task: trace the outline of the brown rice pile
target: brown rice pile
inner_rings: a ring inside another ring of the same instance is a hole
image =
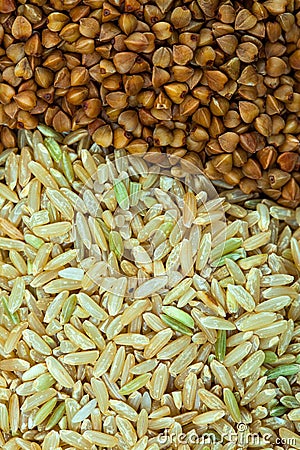
[[[291,210],[234,190],[218,194],[192,166],[168,156],[133,157],[120,150],[107,157],[95,143],[88,151],[85,146],[86,132],[79,130],[64,137],[41,125],[40,131],[21,131],[19,135],[20,153],[13,148],[1,155],[3,177],[0,183],[0,445],[3,450],[115,449],[150,450],[169,449],[189,450],[256,448],[274,449],[300,448],[300,323],[300,210]],[[200,440],[208,433],[215,442],[211,444]],[[255,434],[259,441],[250,441]]]

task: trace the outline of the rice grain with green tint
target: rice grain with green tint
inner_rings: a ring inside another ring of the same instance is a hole
[[[175,331],[176,331],[182,334],[189,335],[193,335],[193,331],[189,328],[171,317],[165,314],[162,314],[161,316],[161,320],[167,325]]]
[[[167,315],[173,319],[176,320],[181,323],[187,327],[192,328],[194,327],[194,321],[192,317],[189,314],[182,310],[178,308],[171,306],[164,306],[162,309],[163,313]]]
[[[119,391],[120,394],[124,395],[128,395],[132,393],[133,392],[137,391],[147,384],[147,383],[151,377],[151,374],[147,373],[146,373],[135,378],[131,381],[123,386],[122,387]]]
[[[284,365],[268,370],[266,374],[269,380],[275,379],[281,376],[290,376],[298,374],[300,370],[300,365],[298,364],[292,364],[288,365]]]
[[[224,388],[223,392],[223,396],[224,402],[233,420],[238,423],[241,421],[241,415],[238,404],[236,398],[230,389],[226,388]]]
[[[119,205],[123,210],[128,210],[130,206],[130,202],[127,190],[123,182],[121,181],[119,181],[114,184],[114,189],[116,198]]]

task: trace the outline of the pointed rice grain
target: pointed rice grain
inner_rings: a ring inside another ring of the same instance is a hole
[[[296,433],[287,428],[283,427],[279,428],[279,435],[281,439],[285,442],[292,442],[292,446],[297,449],[300,449],[300,441],[299,434]]]
[[[218,382],[223,388],[228,387],[229,389],[233,389],[233,381],[231,376],[227,369],[224,365],[215,360],[213,360],[211,364],[211,369]]]
[[[180,309],[173,306],[164,306],[162,309],[163,313],[165,314],[186,326],[190,328],[194,328],[194,321],[192,317],[187,313],[183,310]]]
[[[287,325],[287,321],[282,320],[280,321],[274,322],[270,325],[263,328],[257,329],[256,334],[261,338],[270,338],[276,336],[277,336],[285,331],[286,331]]]
[[[224,388],[223,392],[224,402],[231,416],[235,422],[239,423],[241,420],[241,415],[237,401],[234,395],[230,389],[226,388]]]
[[[94,394],[98,403],[98,407],[102,413],[106,413],[108,409],[109,403],[108,405],[109,400],[109,396],[105,383],[101,380],[95,379],[97,378],[92,378],[91,381],[91,385]]]
[[[59,433],[56,431],[52,430],[51,432],[47,433],[44,439],[42,446],[42,450],[50,450],[59,446],[59,440],[60,442]]]
[[[185,380],[182,393],[183,405],[187,410],[191,410],[194,408],[195,400],[197,392],[197,378],[196,374],[192,373],[190,373]]]
[[[189,345],[191,341],[189,337],[187,336],[183,336],[176,339],[165,346],[158,352],[157,353],[156,357],[159,359],[171,359],[175,356],[181,352]]]
[[[78,298],[78,302],[82,307],[84,309],[93,317],[94,317],[100,320],[105,320],[107,317],[107,313],[90,297],[87,294],[80,292],[77,297]]]
[[[126,441],[131,446],[132,446],[136,443],[137,439],[136,431],[132,425],[129,421],[129,420],[122,418],[124,417],[117,416],[116,419],[116,424],[121,434]]]
[[[250,237],[243,242],[243,248],[247,251],[251,251],[259,248],[265,245],[269,242],[271,235],[271,231],[266,231],[254,235]]]
[[[56,209],[66,217],[70,219],[74,218],[74,212],[73,208],[70,203],[64,195],[59,191],[55,189],[47,188],[46,193],[49,199]]]
[[[93,372],[95,377],[99,378],[102,375],[108,370],[112,363],[114,359],[116,352],[116,344],[113,342],[109,342],[106,347],[101,354],[95,365]]]
[[[72,183],[74,180],[74,171],[72,165],[71,159],[69,154],[67,151],[63,151],[62,154],[62,159],[61,163],[63,171],[63,172],[69,183]]]
[[[225,411],[225,405],[223,401],[216,395],[209,391],[203,388],[200,388],[198,392],[201,400],[209,409],[224,409]]]
[[[103,433],[99,431],[88,430],[83,433],[83,437],[92,443],[95,444],[100,447],[112,448],[118,445],[119,441],[118,441],[117,437],[114,436],[110,434]]]
[[[13,314],[18,310],[22,303],[25,292],[25,282],[23,278],[19,277],[14,281],[13,287],[8,301],[8,307],[11,314]]]
[[[281,376],[290,376],[299,373],[300,369],[300,365],[298,364],[292,364],[288,365],[284,365],[273,368],[267,371],[266,375],[267,375],[268,380],[275,379]]]
[[[130,373],[134,374],[135,375],[140,375],[151,371],[157,366],[158,362],[156,359],[149,359],[151,360],[146,360],[136,365],[132,368],[130,369]]]
[[[24,372],[28,370],[30,366],[29,362],[20,358],[8,358],[10,359],[5,359],[1,361],[0,362],[0,370],[7,371],[11,372],[16,371]]]
[[[96,219],[92,217],[89,217],[88,220],[89,227],[92,234],[97,244],[101,249],[103,251],[108,251],[108,244],[105,236],[103,232],[101,227]]]
[[[22,332],[27,328],[28,324],[29,323],[22,323],[13,327],[8,336],[3,347],[4,353],[10,354],[16,347],[18,342],[21,338],[22,336]]]
[[[237,370],[237,374],[239,378],[244,378],[248,377],[256,371],[263,364],[265,356],[263,351],[262,350],[258,350],[247,358],[241,365]]]
[[[230,367],[237,364],[243,360],[249,353],[253,345],[249,342],[244,342],[236,347],[227,354],[224,360],[224,363],[225,367]]]
[[[242,238],[231,238],[223,242],[222,242],[215,247],[212,251],[210,257],[210,259],[212,262],[222,257],[223,256],[233,252],[242,246],[243,240]]]
[[[47,358],[46,359],[46,363],[48,370],[54,379],[60,384],[64,387],[68,388],[72,388],[74,385],[74,381],[67,370],[64,367],[58,360],[51,356]]]
[[[240,284],[241,285],[245,284],[246,279],[244,274],[240,268],[237,263],[236,263],[232,260],[228,258],[225,259],[226,266],[230,274],[233,278],[236,284]]]
[[[203,426],[211,424],[220,420],[225,415],[225,411],[219,410],[211,410],[211,411],[204,413],[200,414],[193,419],[193,423],[198,426]]]
[[[298,241],[293,237],[291,240],[291,251],[293,259],[298,270],[300,270],[300,245]]]
[[[70,324],[65,324],[64,327],[64,331],[67,337],[76,345],[83,350],[95,349],[95,344],[84,334],[82,333],[72,325]]]
[[[44,144],[48,150],[51,156],[56,163],[59,163],[62,157],[62,152],[60,147],[56,140],[52,137],[46,137],[44,140]]]
[[[135,410],[134,408],[124,401],[111,399],[110,398],[109,403],[110,407],[119,415],[131,421],[136,422],[138,418],[138,414]],[[124,399],[125,401],[125,396]]]
[[[145,386],[151,377],[151,374],[147,373],[137,377],[125,385],[119,390],[119,393],[123,395],[128,395],[132,393],[133,392],[137,391],[144,386]]]
[[[58,189],[58,186],[56,182],[50,174],[43,166],[36,162],[32,161],[28,162],[28,167],[32,173],[38,180],[42,184],[47,188]]]
[[[90,364],[94,365],[96,360],[99,356],[99,352],[95,350],[90,350],[92,351],[84,351],[72,353],[69,353],[63,356],[63,362],[68,365],[80,366],[81,365]]]
[[[184,199],[183,212],[183,224],[188,228],[190,228],[196,216],[197,212],[197,201],[195,195],[191,192],[187,192],[184,196],[183,201]]]
[[[276,314],[272,312],[266,312],[261,312],[254,314],[246,314],[240,318],[236,320],[235,324],[236,324],[237,329],[244,332],[261,329],[263,326],[267,326],[273,323],[276,319]]]
[[[285,295],[282,296],[273,298],[262,302],[258,305],[256,306],[255,311],[259,312],[263,311],[267,311],[274,312],[279,311],[290,304],[293,300],[288,296],[283,296]]]
[[[193,331],[189,328],[181,323],[165,314],[161,314],[161,320],[172,329],[182,334],[191,335],[189,336],[193,335]]]
[[[150,279],[142,284],[135,290],[134,295],[135,298],[145,298],[155,293],[157,293],[163,288],[164,288],[168,281],[168,277],[164,276],[164,277]]]
[[[121,320],[124,326],[128,325],[130,323],[142,314],[150,305],[149,301],[147,299],[145,300],[137,300],[135,301],[125,309],[123,313],[122,312]]]
[[[149,359],[156,355],[159,351],[163,349],[170,340],[173,334],[172,330],[168,328],[158,332],[150,341],[146,346],[144,350],[144,357],[148,359]]]
[[[130,202],[127,190],[123,182],[120,180],[121,181],[117,181],[114,185],[114,190],[117,201],[120,207],[124,210],[129,210],[130,204]]]
[[[18,203],[19,199],[17,193],[9,188],[9,187],[2,183],[0,183],[0,197],[2,197],[14,203]]]
[[[74,294],[70,296],[68,296],[69,292],[67,291],[61,291],[56,297],[57,301],[55,311],[52,310],[51,313],[53,313],[60,310],[61,309],[60,319],[61,323],[63,324],[68,323],[75,309],[77,302],[77,296]],[[64,294],[63,298],[58,297]],[[62,304],[62,308],[61,308],[61,304]]]
[[[46,284],[44,284],[44,282],[39,285],[33,287],[38,287],[43,286],[44,291],[49,294],[56,294],[61,292],[65,290],[71,290],[71,291],[80,289],[82,286],[82,282],[77,280],[65,279],[60,278],[62,279],[56,279]],[[54,272],[52,278],[55,276],[55,272]]]
[[[8,235],[11,239],[22,240],[24,239],[23,233],[12,223],[8,220],[1,217],[0,220],[0,228],[4,233],[4,234]]]
[[[32,330],[25,330],[24,329],[23,334],[24,339],[27,344],[32,346],[37,352],[43,355],[50,355],[52,354],[52,350],[50,346],[45,342],[45,340],[34,331]]]
[[[256,305],[254,300],[252,296],[241,286],[235,286],[230,284],[229,286],[228,284],[228,290],[231,295],[233,295],[237,302],[247,311],[253,311]]]
[[[241,406],[246,405],[252,401],[258,394],[261,391],[267,380],[267,377],[265,376],[261,378],[253,383],[245,393],[241,400]]]
[[[10,429],[9,420],[9,416],[7,408],[8,407],[4,404],[0,403],[0,431],[1,429],[4,433],[8,434]]]
[[[162,397],[165,393],[167,387],[168,381],[168,369],[166,365],[162,363],[161,362],[155,370],[154,369],[153,375],[150,382],[149,383],[149,392],[151,396],[154,400],[158,400],[162,398]]]
[[[91,415],[91,414],[95,409],[97,404],[97,400],[96,399],[92,399],[94,400],[91,400],[80,409],[79,410],[72,418],[73,422],[81,422]]]
[[[204,317],[200,318],[200,321],[204,328],[205,327],[206,327],[210,329],[225,330],[235,330],[236,328],[234,324],[222,318],[211,316],[206,316],[208,317]]]
[[[193,343],[188,346],[178,357],[172,362],[169,368],[169,371],[173,376],[178,374],[185,370],[193,361],[196,357],[198,348],[198,345]]]
[[[170,304],[180,296],[184,294],[184,293],[191,285],[193,281],[193,279],[192,278],[189,278],[182,280],[179,284],[169,291],[165,296],[163,302],[164,306]]]
[[[217,361],[223,362],[226,354],[226,330],[218,330],[218,334],[216,343],[215,344],[215,350],[216,358],[219,360]]]
[[[10,427],[12,435],[16,435],[20,425],[20,403],[19,396],[15,393],[13,393],[10,397],[9,399],[8,410],[9,415]]]
[[[33,426],[35,427],[43,422],[51,413],[55,407],[58,399],[54,398],[52,399],[51,399],[47,402],[39,409],[37,413],[34,417],[33,422]]]

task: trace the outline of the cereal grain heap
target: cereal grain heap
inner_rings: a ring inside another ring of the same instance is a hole
[[[216,196],[202,176],[198,178],[194,167],[181,160],[160,157],[155,164],[120,150],[108,157],[96,143],[88,151],[82,146],[86,135],[80,131],[66,138],[41,125],[38,132],[21,131],[19,135],[20,155],[8,152],[4,170],[4,182],[0,183],[1,210],[0,215],[0,445],[3,450],[96,450],[100,448],[143,450],[176,449],[237,449],[230,438],[244,425],[244,431],[259,436],[258,448],[282,450],[286,448],[299,449],[300,416],[299,359],[300,305],[300,212],[281,207],[269,200],[261,201],[238,190]],[[200,436],[208,432],[223,443],[206,446],[193,444],[192,434]],[[186,438],[186,444],[178,440],[182,432]],[[166,432],[171,442],[163,441]]]

